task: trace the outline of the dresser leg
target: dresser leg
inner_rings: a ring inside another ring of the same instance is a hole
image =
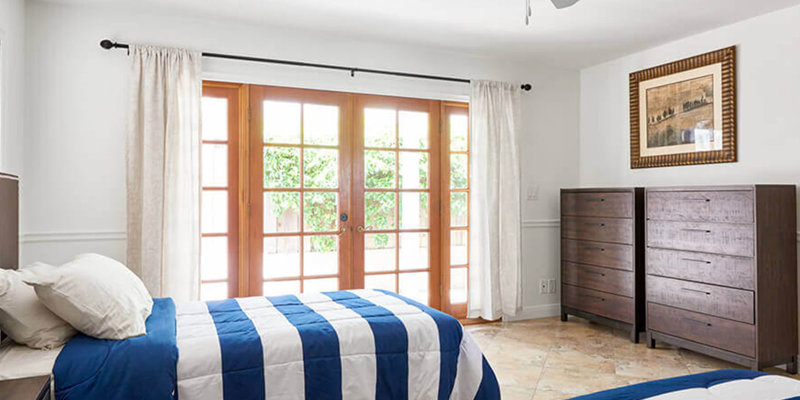
[[[639,343],[639,335],[636,328],[635,327],[631,329],[630,338],[631,342],[636,343],[634,344]]]
[[[646,335],[646,344],[648,348],[653,349],[656,347],[656,343],[654,338],[653,340],[651,333],[648,331]]]
[[[798,358],[797,356],[793,356],[791,360],[791,362],[786,365],[786,372],[790,374],[796,375],[798,372]]]
[[[568,315],[564,310],[562,307],[561,314],[561,321],[563,322],[567,322],[568,320]]]

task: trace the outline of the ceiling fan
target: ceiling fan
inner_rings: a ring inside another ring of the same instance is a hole
[[[550,0],[557,9],[562,9],[567,8],[576,4],[579,0]],[[525,16],[526,25],[529,25],[532,14],[532,8],[530,4],[531,0],[526,0],[526,18]]]

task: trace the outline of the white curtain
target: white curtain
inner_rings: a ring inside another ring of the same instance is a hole
[[[504,316],[508,317],[515,316],[521,307],[521,219],[519,145],[519,112],[520,90],[518,85],[502,82],[472,81],[470,102],[471,176],[470,258],[468,317],[495,320]]]
[[[179,301],[193,300],[199,297],[200,133],[200,118],[202,87],[200,53],[184,50],[132,45],[130,51],[132,66],[132,79],[127,141],[127,261],[129,268],[139,275],[153,297],[169,296]]]

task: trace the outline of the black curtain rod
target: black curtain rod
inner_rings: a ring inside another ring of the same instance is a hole
[[[277,64],[305,67],[328,69],[344,71],[349,71],[351,76],[354,76],[356,72],[361,73],[365,73],[396,76],[411,78],[434,80],[464,83],[470,83],[469,79],[456,78],[430,75],[361,68],[336,65],[312,63],[286,60],[234,55],[217,53],[203,52],[201,56],[205,57],[255,62]],[[129,49],[128,44],[114,42],[110,40],[106,39],[100,42],[100,46],[107,50],[116,48]],[[532,84],[526,83],[521,85],[521,89],[529,92],[532,88]]]

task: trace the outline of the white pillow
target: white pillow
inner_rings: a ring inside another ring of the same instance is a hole
[[[68,323],[54,314],[41,303],[33,289],[21,280],[16,271],[6,270],[0,270],[0,329],[14,341],[29,347],[49,349],[63,345],[73,336],[77,333]]]
[[[54,313],[88,336],[104,339],[123,339],[146,334],[145,321],[152,311],[153,301],[141,280],[125,266],[110,258],[95,254],[81,254],[72,261],[59,267],[39,263],[27,268],[20,273],[23,281],[34,287],[37,295],[43,304]]]

